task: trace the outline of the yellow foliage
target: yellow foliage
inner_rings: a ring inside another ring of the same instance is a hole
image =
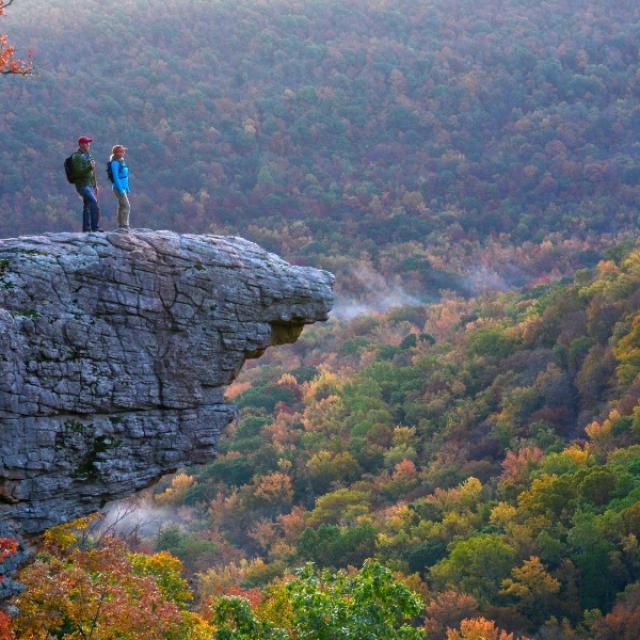
[[[92,515],[80,518],[54,527],[48,530],[44,533],[43,540],[46,547],[54,547],[63,551],[67,550],[79,540],[79,532],[87,529],[91,523],[100,517],[100,514],[92,514]]]
[[[307,472],[312,479],[321,479],[331,481],[346,479],[353,475],[354,470],[357,470],[357,463],[352,454],[346,451],[335,454],[325,450],[321,450],[311,456],[306,465]]]
[[[614,353],[620,364],[616,369],[616,375],[620,383],[624,385],[632,382],[640,371],[640,313],[633,318],[632,326],[628,333],[620,339],[614,349]]]
[[[614,261],[610,260],[601,260],[596,266],[598,278],[610,278],[620,273],[620,270],[617,266]]]
[[[491,523],[505,530],[510,524],[512,524],[517,513],[516,508],[505,502],[500,502],[491,510],[490,519]]]
[[[561,455],[565,455],[569,458],[576,464],[581,466],[586,464],[589,460],[591,455],[591,451],[588,444],[583,445],[577,444],[573,444],[565,449]]]
[[[182,620],[179,633],[176,637],[183,638],[186,640],[211,640],[215,629],[206,619],[197,613],[190,611],[181,611]]]
[[[303,423],[305,430],[310,431],[321,432],[326,434],[339,433],[342,428],[342,421],[344,410],[342,399],[335,395],[330,395],[319,400],[315,400],[311,399],[304,410],[303,419]]]
[[[416,440],[416,428],[398,425],[393,430],[392,442],[393,446],[403,446],[408,447],[415,446]]]
[[[324,523],[333,524],[344,522],[349,523],[356,521],[358,517],[368,514],[371,497],[369,493],[364,492],[351,489],[339,489],[319,497],[316,501],[315,507],[306,517],[308,526],[317,526]]]
[[[183,565],[179,559],[166,551],[161,551],[150,555],[139,553],[132,553],[128,554],[129,561],[137,574],[154,577],[162,594],[176,604],[183,604],[193,599],[193,594],[189,589],[187,581],[182,578]]]
[[[195,577],[198,586],[197,593],[199,593],[201,602],[205,604],[222,595],[228,590],[244,582],[248,576],[257,569],[259,571],[265,567],[265,562],[261,559],[246,560],[244,559],[237,563],[232,562],[221,566],[215,566],[202,573],[197,573]]]
[[[614,408],[602,423],[595,421],[591,422],[585,429],[586,434],[597,448],[606,452],[613,446],[614,435],[613,434],[613,427],[620,418],[620,413]]]
[[[383,521],[380,526],[382,526],[385,531],[396,533],[405,529],[409,526],[414,518],[414,514],[406,503],[401,502],[393,505],[384,510],[383,514]]]
[[[438,530],[439,536],[446,540],[450,541],[458,537],[463,537],[470,533],[474,525],[479,524],[479,518],[470,518],[470,514],[465,514],[452,511],[444,513],[441,522],[436,524],[436,530]]]
[[[640,275],[640,251],[635,250],[626,255],[622,262],[622,268],[625,273],[636,276]]]
[[[290,596],[287,591],[286,582],[279,578],[270,584],[263,599],[258,606],[257,611],[260,619],[266,620],[280,628],[289,628],[292,626],[293,610]]]
[[[297,388],[299,385],[296,379],[292,374],[288,373],[284,373],[278,380],[276,384],[287,387],[292,388]]]
[[[527,511],[534,513],[541,509],[540,497],[555,483],[558,478],[557,474],[543,474],[542,476],[533,480],[529,490],[521,493],[518,497],[518,503],[519,507]]]
[[[336,394],[342,388],[343,383],[338,375],[332,372],[326,367],[320,367],[320,374],[314,379],[304,384],[304,403],[308,404],[315,400],[320,400]]]
[[[171,481],[171,485],[163,492],[155,496],[154,498],[157,503],[161,505],[167,505],[171,504],[175,505],[182,504],[187,491],[195,484],[195,477],[184,473],[177,473]]]
[[[538,556],[531,556],[528,560],[524,561],[520,567],[515,567],[512,571],[513,578],[504,579],[502,594],[515,596],[526,605],[534,606],[560,590],[560,582],[546,571]]]
[[[470,477],[459,485],[451,489],[436,489],[433,496],[435,502],[445,511],[455,511],[462,512],[468,510],[474,509],[480,501],[482,489],[482,484],[476,477]]]

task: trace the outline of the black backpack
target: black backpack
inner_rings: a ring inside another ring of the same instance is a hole
[[[69,183],[75,183],[75,176],[73,170],[73,154],[66,158],[64,162],[64,166],[66,177]]]
[[[106,167],[106,172],[109,179],[112,184],[114,183],[114,178],[113,174],[111,161],[108,161]]]

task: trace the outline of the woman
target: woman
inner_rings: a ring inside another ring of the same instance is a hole
[[[113,145],[112,152],[109,163],[110,167],[110,177],[112,181],[114,194],[118,202],[117,217],[118,229],[129,231],[129,225],[130,203],[127,195],[130,191],[128,177],[129,171],[124,158],[127,148],[122,145]]]

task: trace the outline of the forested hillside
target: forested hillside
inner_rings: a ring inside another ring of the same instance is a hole
[[[217,0],[31,0],[13,4],[3,23],[17,45],[35,49],[36,73],[29,81],[4,80],[0,97],[3,174],[0,195],[0,235],[78,228],[78,198],[64,181],[61,163],[79,133],[94,135],[97,156],[104,160],[114,141],[130,145],[135,225],[181,231],[241,233],[291,258],[347,273],[354,258],[389,277],[402,272],[410,292],[422,294],[442,288],[464,290],[470,284],[455,276],[494,261],[507,284],[550,272],[549,265],[540,272],[484,248],[489,234],[503,246],[530,240],[537,249],[547,235],[562,254],[562,239],[576,237],[587,246],[570,247],[571,267],[594,258],[583,253],[602,244],[602,236],[635,226],[640,192],[640,80],[637,69],[640,8],[632,1],[469,2],[465,0],[373,2],[358,0],[256,2]]]
[[[411,308],[356,320],[345,326],[314,330],[269,366],[261,366],[246,375],[252,386],[235,396],[244,414],[218,460],[202,469],[178,476],[156,499],[160,503],[191,506],[196,522],[208,506],[208,517],[187,534],[175,528],[164,529],[155,544],[180,556],[198,575],[201,597],[225,590],[228,573],[199,566],[196,539],[213,542],[207,552],[237,563],[235,580],[246,586],[261,585],[293,564],[310,560],[322,567],[360,566],[365,558],[374,556],[412,579],[425,596],[428,638],[441,638],[446,627],[473,613],[490,617],[509,630],[529,634],[546,627],[550,637],[573,638],[561,625],[590,628],[587,637],[607,638],[606,625],[621,629],[636,617],[640,558],[637,551],[640,444],[640,400],[638,349],[640,254],[636,250],[622,259],[601,261],[594,275],[581,271],[572,284],[463,302]],[[265,563],[238,564],[238,552],[245,558],[262,557]],[[628,587],[612,614],[615,599]],[[610,616],[602,622],[595,609]]]
[[[224,607],[222,596],[243,596],[252,603],[254,613],[230,610],[216,624],[238,617],[256,615],[266,627],[247,638],[276,638],[265,630],[271,626],[293,628],[296,612],[311,620],[321,584],[311,573],[287,588],[294,569],[309,561],[330,572],[360,566],[369,557],[386,565],[402,583],[422,595],[426,607],[397,606],[397,629],[405,614],[424,628],[419,636],[429,640],[449,638],[495,638],[499,635],[446,635],[447,628],[495,626],[523,636],[548,639],[631,640],[637,632],[640,580],[640,420],[639,347],[640,250],[613,252],[593,272],[579,271],[573,282],[467,300],[453,299],[426,306],[407,307],[307,331],[298,344],[275,351],[271,358],[244,373],[231,392],[242,410],[240,420],[220,447],[221,456],[205,467],[181,472],[156,488],[146,508],[174,521],[151,539],[138,529],[129,533],[128,542],[135,551],[169,552],[181,559],[196,591],[195,611],[211,620],[208,603]],[[70,586],[42,601],[43,576],[66,577],[69,556],[77,562],[80,574],[97,570],[81,551],[66,552],[50,540],[48,552],[23,576],[29,586],[19,603],[32,613],[18,618],[26,630],[56,598],[71,596]],[[162,554],[149,564],[150,576],[178,570]],[[353,580],[384,582],[370,565]],[[142,560],[133,555],[126,575],[139,573]],[[301,588],[311,599],[289,600]],[[388,590],[376,601],[384,608]],[[118,552],[108,546],[101,557]]]
[[[102,163],[116,141],[129,146],[134,226],[243,235],[294,261],[337,272],[338,316],[248,365],[228,392],[241,414],[219,447],[220,456],[205,467],[182,470],[142,496],[137,515],[162,525],[81,521],[49,531],[37,560],[23,571],[19,614],[12,623],[16,637],[89,637],[264,640],[368,638],[375,620],[375,640],[638,640],[640,617],[640,255],[637,232],[640,205],[640,7],[637,2],[594,0],[430,0],[16,0],[0,24],[19,48],[34,50],[35,74],[0,79],[0,236],[80,228],[80,202],[64,178],[62,163],[79,134],[94,136],[94,151]],[[0,539],[0,556],[16,551]],[[104,210],[113,210],[112,196],[104,194]]]

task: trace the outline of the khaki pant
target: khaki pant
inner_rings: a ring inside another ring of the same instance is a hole
[[[114,194],[118,202],[117,215],[117,221],[118,227],[123,228],[129,228],[129,223],[130,205],[128,197],[126,192],[121,194],[116,190],[114,190]]]

